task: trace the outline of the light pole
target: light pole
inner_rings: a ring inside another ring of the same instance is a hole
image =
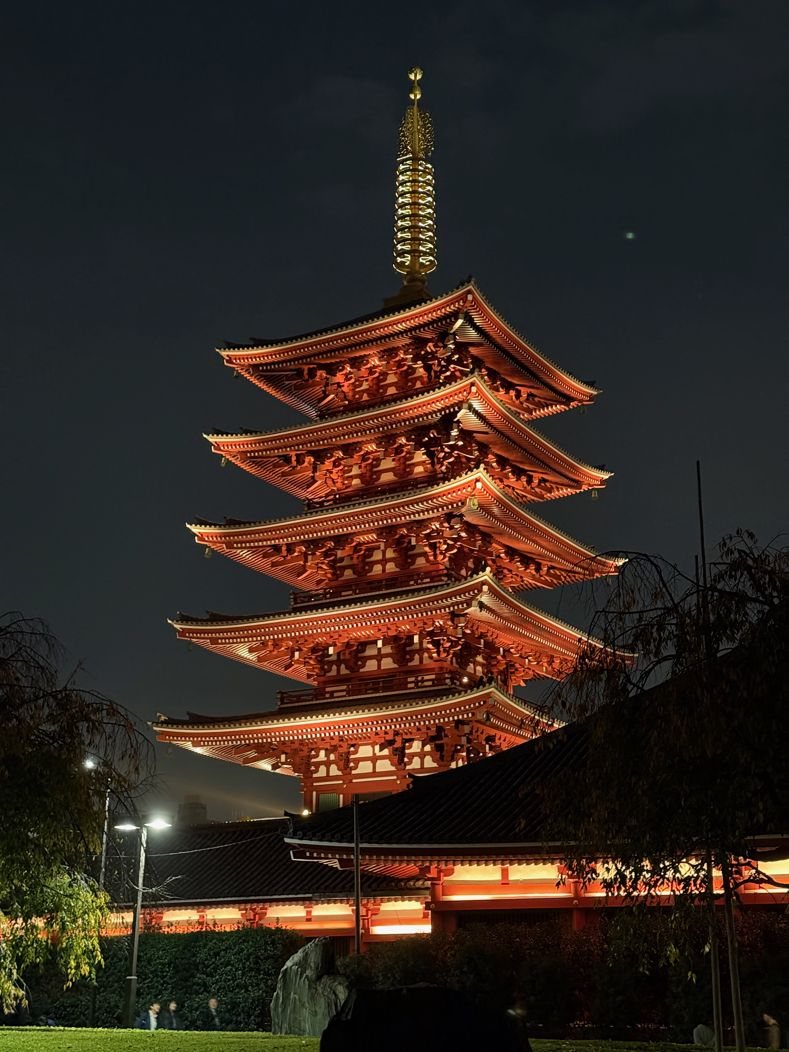
[[[360,824],[359,811],[359,795],[354,793],[352,798],[353,830],[354,904],[354,917],[355,921],[354,932],[354,954],[359,955],[362,951],[362,929],[361,906]]]
[[[137,968],[140,925],[148,829],[162,829],[171,827],[171,823],[163,818],[157,817],[141,823],[129,820],[116,824],[115,829],[122,832],[139,831],[138,854],[138,868],[136,888],[136,901],[133,914],[129,960],[127,972],[123,1024],[130,1028],[134,1026],[134,1020],[137,985]]]
[[[111,779],[108,774],[106,782],[104,797],[104,810],[99,878],[98,882],[100,890],[104,890],[106,874],[106,862],[108,841],[109,823],[109,811],[111,788]],[[92,771],[98,769],[98,762],[95,757],[88,755],[83,762],[83,766],[87,771]]]

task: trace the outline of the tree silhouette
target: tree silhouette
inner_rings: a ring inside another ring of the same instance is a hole
[[[92,974],[100,958],[98,935],[108,900],[92,871],[101,848],[107,790],[126,807],[133,809],[135,795],[150,774],[152,757],[151,745],[122,707],[96,692],[79,687],[74,674],[62,674],[64,651],[43,621],[14,612],[0,616],[0,808],[0,1005],[7,1011],[24,998],[20,977],[25,968],[41,963],[53,951],[67,983]]]
[[[594,585],[591,633],[606,645],[584,647],[573,673],[556,688],[554,700],[571,720],[584,720],[584,748],[571,780],[565,776],[542,788],[554,835],[564,843],[567,878],[585,886],[595,882],[608,894],[643,909],[671,894],[675,907],[676,939],[665,944],[667,956],[680,953],[683,909],[723,894],[733,987],[733,1007],[738,1047],[743,1044],[732,904],[741,884],[775,883],[759,866],[770,850],[780,852],[779,835],[789,833],[789,777],[785,748],[789,737],[789,549],[775,543],[760,547],[753,534],[742,531],[723,540],[707,572],[690,576],[660,558],[633,552],[616,581]]]

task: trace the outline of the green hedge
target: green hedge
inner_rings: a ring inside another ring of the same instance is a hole
[[[164,1009],[171,998],[179,1003],[187,1027],[195,1020],[211,995],[219,997],[222,1025],[233,1030],[265,1030],[270,1028],[269,1008],[279,971],[286,959],[304,943],[300,937],[283,929],[242,928],[232,931],[212,931],[177,934],[158,932],[141,933],[138,968],[138,1015],[153,1000],[160,1000]],[[61,978],[53,971],[26,977],[30,988],[30,1013],[33,1021],[43,1015],[51,1015],[63,1026],[85,1026],[89,1020],[91,990],[87,982],[64,992]],[[105,1027],[117,1026],[121,1021],[130,937],[115,936],[101,940],[105,963],[98,976],[95,1025]]]
[[[450,936],[440,933],[373,945],[362,959],[346,958],[339,966],[360,984],[381,987],[422,982],[439,983],[459,989],[490,1007],[502,1008],[523,997],[535,1035],[640,1039],[648,1037],[688,1041],[694,1025],[710,1017],[709,963],[701,948],[689,974],[688,963],[668,967],[644,958],[643,947],[658,943],[670,911],[654,910],[629,947],[620,934],[614,937],[610,910],[582,931],[572,932],[563,913],[525,923],[496,923],[492,920],[462,928]],[[221,1016],[228,1027],[238,1030],[269,1029],[269,1003],[281,965],[302,943],[301,938],[282,929],[244,928],[234,931],[183,934],[143,933],[140,945],[138,1009],[153,999],[177,999],[189,1024],[212,994],[219,996]],[[789,1029],[789,916],[787,912],[749,909],[738,918],[744,1009],[751,1043],[761,1043],[760,1012],[767,1010]],[[89,1022],[90,989],[85,985],[64,993],[59,976],[30,976],[32,1017],[50,1013],[62,1024],[77,1026]],[[114,937],[103,941],[106,964],[99,976],[96,1023],[106,1027],[120,1023],[129,938]],[[727,1015],[730,1002],[724,952],[723,995]]]

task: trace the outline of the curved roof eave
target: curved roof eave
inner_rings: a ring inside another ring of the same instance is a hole
[[[501,336],[506,340],[542,373],[541,382],[549,382],[552,377],[559,380],[565,397],[574,392],[590,400],[601,392],[597,387],[581,380],[559,366],[543,353],[505,320],[480,291],[473,279],[468,278],[449,292],[407,306],[381,310],[341,325],[329,327],[282,340],[266,341],[254,341],[245,345],[233,345],[216,349],[227,364],[236,368],[245,366],[242,359],[260,357],[262,352],[290,351],[299,346],[307,348],[332,340],[339,350],[343,344],[337,344],[337,338],[357,334],[364,339],[379,326],[410,319],[417,325],[422,314],[434,312],[444,304],[449,308],[470,309],[473,303],[490,323],[499,328]],[[455,303],[465,292],[465,302]],[[248,366],[260,363],[250,360]]]
[[[492,409],[501,414],[512,427],[525,433],[538,448],[542,447],[568,468],[595,478],[601,483],[612,477],[613,472],[587,464],[572,455],[515,414],[490,388],[483,377],[475,372],[449,386],[422,394],[410,395],[375,410],[366,409],[353,411],[303,425],[290,426],[270,431],[258,431],[231,433],[220,432],[204,433],[203,437],[211,444],[214,451],[227,456],[233,453],[244,453],[244,449],[224,450],[223,443],[250,443],[279,436],[284,439],[291,435],[297,441],[307,436],[333,430],[337,424],[350,424],[389,415],[393,409],[402,408],[410,404],[413,408],[417,408],[420,402],[431,403],[438,395],[443,401],[454,391],[461,395],[465,387],[474,386],[482,393]],[[380,426],[385,429],[389,424],[382,420]],[[327,434],[324,441],[331,443],[331,435]],[[430,412],[429,403],[424,410]]]

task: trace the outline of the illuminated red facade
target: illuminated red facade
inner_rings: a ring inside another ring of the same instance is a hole
[[[425,111],[418,109],[418,77],[413,77],[416,93],[406,116],[399,161],[396,266],[405,276],[403,290],[378,314],[286,341],[222,348],[226,366],[303,414],[308,420],[280,431],[206,435],[216,455],[304,500],[304,512],[282,521],[189,524],[197,543],[294,586],[290,610],[253,617],[179,617],[173,621],[179,637],[233,659],[289,677],[303,686],[281,695],[276,710],[239,718],[194,717],[157,723],[158,739],[235,762],[300,776],[310,811],[348,802],[352,794],[387,794],[406,787],[410,775],[440,771],[495,754],[554,726],[514,690],[534,678],[561,678],[573,664],[583,633],[533,607],[520,594],[617,572],[618,561],[601,557],[532,514],[537,503],[602,487],[609,474],[562,451],[534,428],[536,419],[593,402],[597,391],[551,363],[502,319],[470,281],[443,296],[430,298],[423,279],[435,264],[435,230],[420,222],[433,198]]]

